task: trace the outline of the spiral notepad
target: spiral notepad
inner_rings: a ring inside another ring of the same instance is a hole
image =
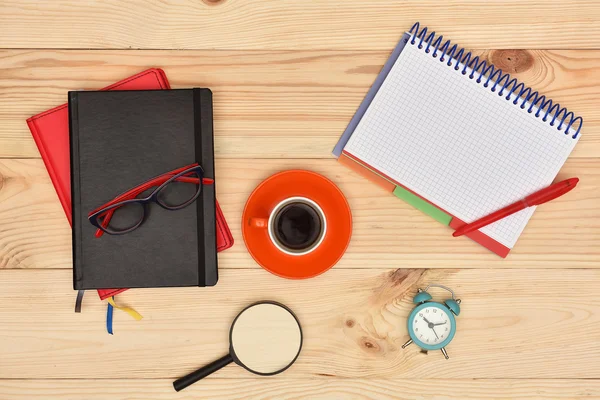
[[[435,35],[416,25],[403,38],[404,43],[396,60],[387,64],[375,85],[342,140],[344,154],[412,194],[422,198],[453,218],[466,222],[474,221],[551,184],[580,137],[582,119],[482,60]],[[513,247],[534,211],[532,207],[480,229],[493,243],[508,250]]]

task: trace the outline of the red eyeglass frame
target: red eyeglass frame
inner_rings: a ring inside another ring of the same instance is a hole
[[[88,214],[88,219],[94,214],[103,209],[124,201],[135,199],[138,195],[155,186],[160,186],[174,176],[192,168],[199,166],[198,162],[165,173],[149,180],[119,195],[112,200],[95,209]],[[109,225],[112,217],[117,208],[113,208],[103,213],[97,215],[96,218],[104,217],[101,224],[105,228]],[[175,177],[175,181],[197,184],[201,184],[199,179],[185,176]],[[202,184],[214,184],[214,179],[202,177]],[[98,228],[95,233],[95,236],[99,238],[105,233],[103,230]],[[189,172],[194,174],[194,171]]]

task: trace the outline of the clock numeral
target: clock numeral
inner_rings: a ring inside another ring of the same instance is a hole
[[[427,338],[426,341],[429,342],[429,338]]]
[[[444,335],[441,335],[441,338],[444,338]]]
[[[424,336],[421,334],[420,337],[421,338]]]
[[[437,309],[435,309],[434,308],[433,313],[437,313]]]
[[[418,328],[414,328],[416,329],[414,330],[418,332],[420,330]]]
[[[423,314],[421,313],[418,314],[420,315],[418,316],[423,317]]]
[[[415,319],[414,323],[417,323],[417,320]]]
[[[446,326],[445,331],[448,331],[448,328]]]
[[[426,309],[426,313],[429,313],[429,309]]]

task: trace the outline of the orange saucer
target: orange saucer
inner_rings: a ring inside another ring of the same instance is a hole
[[[336,264],[344,253],[350,241],[352,229],[352,218],[349,206],[343,194],[334,183],[321,175],[313,172],[302,170],[290,170],[275,174],[263,181],[251,194],[244,208],[242,219],[242,233],[247,248],[252,257],[265,269],[274,274],[288,279],[304,279],[316,276],[326,271]],[[327,222],[327,228],[325,236],[320,246],[306,255],[296,256],[286,254],[277,249],[270,239],[267,229],[253,226],[249,223],[252,218],[268,218],[270,212],[278,203],[287,198],[297,196],[305,197],[314,201],[323,209]]]

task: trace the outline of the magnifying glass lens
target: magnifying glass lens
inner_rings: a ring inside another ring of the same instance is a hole
[[[289,366],[298,355],[302,342],[300,325],[293,315],[286,309],[276,304],[262,303],[247,308],[235,321],[231,331],[231,347],[239,363],[251,371],[260,374],[272,374]]]

